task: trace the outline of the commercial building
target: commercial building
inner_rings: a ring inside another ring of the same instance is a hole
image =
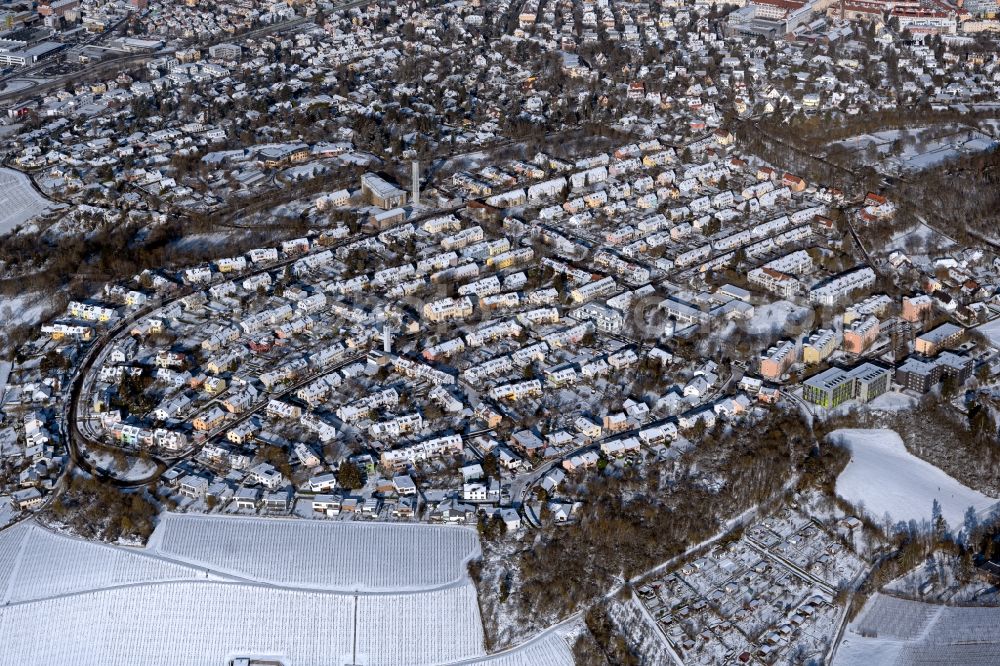
[[[63,48],[63,44],[55,42],[44,42],[28,47],[23,48],[11,47],[12,42],[0,43],[0,66],[27,66],[31,65]]]
[[[829,409],[834,408],[849,400],[856,399],[862,402],[867,402],[888,391],[892,374],[890,370],[871,363],[865,363],[851,370],[831,368],[804,381],[803,398],[808,402]]]

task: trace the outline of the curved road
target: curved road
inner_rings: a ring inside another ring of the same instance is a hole
[[[172,458],[152,457],[157,469],[152,474],[136,479],[122,479],[107,471],[99,469],[88,461],[83,452],[87,445],[108,448],[106,444],[92,438],[80,429],[78,419],[87,408],[81,409],[81,400],[86,397],[85,387],[97,361],[108,346],[112,344],[138,320],[206,287],[184,287],[169,299],[146,306],[124,317],[92,343],[69,381],[69,396],[64,394],[63,405],[62,431],[72,463],[92,475],[107,481],[121,488],[132,488],[144,486],[157,479],[169,465],[183,455]],[[312,252],[305,255],[295,255],[240,274],[241,279],[284,268]],[[320,248],[315,251],[335,250],[362,237],[377,235],[385,230],[365,230],[332,245]],[[435,209],[396,224],[391,228],[407,224],[416,224],[424,219],[454,212],[456,208]],[[311,375],[285,391],[291,392],[316,377]],[[71,466],[67,465],[64,475],[70,471]],[[250,412],[243,417],[248,418],[254,412]]]

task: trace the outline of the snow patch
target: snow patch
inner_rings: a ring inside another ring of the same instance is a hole
[[[961,528],[966,509],[971,506],[980,514],[997,504],[997,500],[965,486],[938,468],[906,451],[903,441],[895,431],[883,429],[878,430],[844,429],[831,432],[831,439],[847,447],[851,453],[851,460],[837,479],[836,491],[839,496],[859,506],[875,519],[880,520],[887,514],[895,521],[930,521],[932,504],[935,498],[940,504],[943,518],[953,528]]]
[[[51,203],[34,190],[27,176],[17,171],[7,168],[0,168],[0,235],[8,233],[17,227],[26,223],[49,210]]]

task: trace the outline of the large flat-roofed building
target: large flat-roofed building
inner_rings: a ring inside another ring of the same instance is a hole
[[[914,344],[915,352],[931,357],[941,350],[960,344],[964,337],[965,331],[962,327],[949,323],[944,323],[936,328],[917,337]]]
[[[895,381],[906,388],[921,393],[927,393],[945,377],[953,378],[958,386],[962,386],[972,375],[974,362],[972,358],[945,351],[935,358],[931,359],[915,355],[910,357],[895,370]]]
[[[808,402],[827,408],[833,408],[853,398],[853,381],[845,371],[839,368],[831,368],[806,380],[803,386],[803,398]]]
[[[892,374],[890,370],[871,363],[865,363],[851,370],[846,370],[839,368],[831,368],[806,380],[803,387],[803,397],[806,401],[828,409],[834,408],[849,400],[856,399],[862,402],[867,402],[888,391]]]
[[[209,57],[229,61],[236,61],[240,60],[243,51],[239,45],[228,43],[222,43],[209,47]]]
[[[400,207],[405,205],[407,196],[406,192],[374,173],[365,173],[361,179],[361,186],[364,197],[373,205],[387,210]]]
[[[26,66],[31,65],[63,48],[63,44],[55,42],[42,42],[38,44],[21,49],[9,49],[0,44],[0,66]]]
[[[895,370],[895,382],[907,389],[921,393],[926,393],[940,381],[941,369],[939,365],[917,356],[911,356]]]
[[[660,302],[659,307],[663,309],[667,316],[682,324],[694,324],[708,319],[706,313],[691,305],[681,301],[669,297]]]
[[[854,398],[862,402],[868,402],[888,391],[891,381],[892,374],[890,370],[871,363],[865,363],[850,371],[849,374],[854,383]]]

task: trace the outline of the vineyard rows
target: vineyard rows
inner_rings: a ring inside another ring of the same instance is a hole
[[[835,664],[845,666],[863,662],[871,666],[949,666],[953,664],[980,666],[1000,664],[1000,639],[997,635],[996,628],[1000,619],[1000,607],[966,607],[944,606],[900,599],[877,593],[865,606],[860,617],[851,625],[838,650]]]
[[[856,620],[854,628],[860,634],[900,640],[913,640],[919,638],[943,607],[905,600],[879,594],[872,598],[863,610],[861,616]]]
[[[26,532],[26,524],[18,525],[0,532],[0,603],[6,602],[6,594],[10,580],[13,576],[18,554]]]
[[[404,664],[440,664],[483,655],[483,635],[474,586],[470,582],[464,585],[422,593],[390,596],[380,595],[358,596],[358,662],[370,666],[398,666]]]
[[[21,554],[6,590],[5,601],[14,602],[34,600],[75,592],[89,591],[122,584],[178,580],[192,580],[205,575],[188,567],[163,561],[121,548],[112,547],[52,533],[36,525],[28,523],[15,529],[21,532],[20,545]],[[0,539],[0,562],[5,559],[3,541]]]
[[[574,662],[572,653],[564,639],[555,633],[550,633],[543,638],[525,646],[497,656],[484,659],[476,662],[477,666],[573,666]]]
[[[168,557],[252,580],[291,586],[344,591],[415,591],[459,582],[466,577],[466,561],[479,552],[478,538],[474,530],[444,526],[217,517],[170,514],[164,516],[150,542],[150,551]]]
[[[358,662],[369,666],[436,664],[483,656],[482,635],[474,589],[470,583],[431,592],[401,595],[355,595],[280,589],[266,585],[201,581],[134,585],[0,607],[0,636],[4,636],[0,665],[71,664],[78,666],[131,666],[138,663],[219,666],[236,655],[277,656],[297,666],[317,666],[352,662],[356,603]]]

